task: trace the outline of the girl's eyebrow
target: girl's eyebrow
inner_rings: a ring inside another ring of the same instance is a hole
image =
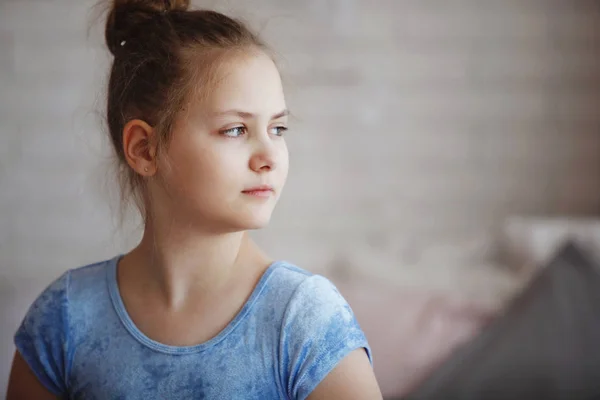
[[[244,119],[251,119],[256,117],[256,114],[251,113],[243,111],[233,109],[228,111],[217,112],[212,115],[217,116],[227,116],[231,115],[240,117]],[[289,109],[285,109],[278,113],[274,114],[271,118],[272,120],[284,117],[289,115]]]

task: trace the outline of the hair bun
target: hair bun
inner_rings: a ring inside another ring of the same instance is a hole
[[[148,8],[151,8],[158,12],[181,11],[185,11],[189,8],[190,4],[190,0],[140,0],[136,1],[132,0],[129,0],[125,2],[139,2],[142,6],[146,4]]]
[[[190,0],[112,0],[110,10],[107,18],[105,30],[105,38],[107,46],[113,55],[116,55],[119,50],[125,43],[137,26],[160,14],[172,12],[183,12],[188,10],[190,6]]]
[[[133,6],[137,8],[152,10],[156,12],[183,11],[186,11],[190,5],[190,0],[113,0],[113,9],[121,7]]]

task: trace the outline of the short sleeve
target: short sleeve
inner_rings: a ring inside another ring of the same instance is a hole
[[[53,394],[57,396],[63,396],[66,392],[66,367],[68,339],[66,329],[68,272],[51,284],[40,294],[30,307],[25,316],[14,337],[16,347],[21,356],[27,363],[40,382]]]
[[[296,400],[304,400],[345,356],[354,350],[364,348],[371,363],[372,359],[370,347],[349,305],[331,282],[322,276],[312,275],[299,285],[288,304],[282,325],[280,348],[281,364],[281,375],[288,398]]]

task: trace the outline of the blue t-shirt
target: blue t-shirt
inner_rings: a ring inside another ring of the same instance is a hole
[[[147,337],[134,325],[125,308],[117,286],[116,273],[119,257],[68,271],[47,287],[31,306],[15,336],[16,347],[43,385],[53,394],[70,399],[102,400],[125,399],[229,399],[305,399],[342,358],[355,349],[364,348],[371,362],[371,352],[367,341],[348,304],[330,281],[283,261],[276,262],[269,266],[240,312],[217,336],[199,345],[179,347],[162,344]]]

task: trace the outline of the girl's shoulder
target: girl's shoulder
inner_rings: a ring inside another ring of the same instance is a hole
[[[108,259],[69,269],[64,272],[48,284],[37,297],[30,307],[28,314],[34,313],[49,314],[53,314],[60,311],[64,313],[70,302],[77,302],[86,298],[97,300],[96,293],[106,291],[106,278],[116,263],[120,255]]]
[[[332,282],[322,275],[314,274],[287,262],[279,262],[273,267],[264,299],[269,302],[270,307],[262,307],[280,318],[276,323],[279,336],[279,347],[282,363],[280,372],[285,381],[290,383],[287,388],[289,398],[306,398],[329,372],[347,355],[353,350],[364,348],[372,363],[370,346],[350,306]]]
[[[265,273],[254,291],[267,292],[265,297],[271,300],[277,299],[277,304],[289,311],[295,307],[300,305],[303,307],[312,306],[321,308],[325,306],[337,305],[346,307],[347,304],[335,285],[326,277],[309,271],[287,261],[278,261],[273,263]]]
[[[296,303],[312,303],[316,306],[318,303],[329,304],[346,304],[344,299],[334,284],[329,279],[322,275],[311,272],[287,261],[276,261],[269,269],[266,274],[271,270],[271,275],[268,280],[269,282],[269,289],[277,292],[281,295],[288,298],[287,307]]]
[[[65,384],[68,374],[69,356],[73,351],[79,332],[83,331],[92,321],[98,321],[97,317],[106,314],[101,310],[108,302],[106,274],[118,258],[117,257],[67,270],[49,284],[37,297],[30,306],[14,336],[14,342],[19,352],[37,377],[49,391],[60,397],[66,392]]]

